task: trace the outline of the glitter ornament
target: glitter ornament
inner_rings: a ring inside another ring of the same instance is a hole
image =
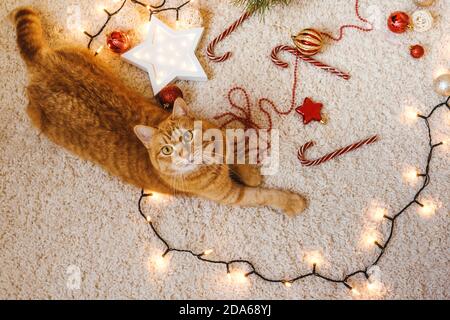
[[[308,56],[312,56],[318,53],[321,49],[323,45],[323,38],[320,32],[313,29],[306,29],[301,31],[298,35],[292,37],[295,45],[301,54]]]
[[[404,33],[411,26],[410,23],[410,18],[408,14],[404,12],[398,11],[393,13],[389,16],[387,24],[390,31],[394,33]]]
[[[415,31],[420,32],[424,32],[428,31],[432,28],[434,21],[434,19],[432,15],[428,10],[424,9],[420,10],[416,10],[412,15],[412,24]]]
[[[107,45],[110,50],[115,53],[121,54],[127,51],[130,47],[130,42],[127,33],[126,33],[122,31],[114,31],[107,35]]]
[[[183,93],[179,87],[175,85],[168,85],[160,91],[157,97],[158,100],[164,108],[171,111],[177,98],[183,98]]]
[[[423,57],[425,53],[425,50],[423,46],[419,45],[415,45],[410,47],[410,52],[411,56],[417,59],[419,59]]]
[[[438,77],[434,82],[434,89],[436,92],[437,93],[445,97],[450,97],[450,73],[446,73]]]

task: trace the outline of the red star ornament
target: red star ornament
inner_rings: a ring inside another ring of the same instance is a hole
[[[300,114],[303,118],[304,121],[303,121],[305,125],[310,123],[310,122],[314,120],[314,121],[323,122],[323,119],[321,111],[323,104],[314,102],[311,98],[305,98],[305,99],[302,105],[296,109],[296,112]]]

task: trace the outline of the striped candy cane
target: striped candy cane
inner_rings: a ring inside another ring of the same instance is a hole
[[[297,48],[291,46],[281,45],[274,48],[271,54],[271,58],[274,63],[278,66],[286,69],[289,65],[285,62],[281,60],[278,56],[280,53],[285,51],[290,53],[301,59],[306,62],[311,64],[325,71],[333,74],[346,80],[350,80],[350,74],[346,73],[335,68],[325,64],[311,57],[306,56],[300,53]]]
[[[232,33],[245,21],[252,15],[250,12],[246,12],[237,20],[223,32],[210,43],[207,48],[207,55],[210,60],[214,62],[223,62],[227,60],[231,57],[232,53],[231,52],[227,52],[221,56],[217,56],[215,53],[215,47],[216,47],[218,43],[222,41]]]
[[[312,141],[307,143],[301,147],[298,153],[298,157],[302,165],[308,167],[313,166],[317,166],[336,158],[345,154],[356,150],[366,145],[373,144],[379,140],[379,136],[375,134],[375,136],[358,142],[335,151],[315,160],[307,160],[305,154],[308,149],[315,145],[315,142]]]

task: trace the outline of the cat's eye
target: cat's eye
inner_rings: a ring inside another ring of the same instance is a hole
[[[191,142],[193,139],[193,133],[191,131],[187,131],[183,134],[183,138],[184,142]]]
[[[169,145],[164,146],[161,150],[161,153],[164,155],[168,156],[172,154],[173,152],[173,147]]]

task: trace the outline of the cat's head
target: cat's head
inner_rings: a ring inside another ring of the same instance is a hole
[[[205,164],[195,161],[195,142],[200,143],[200,146],[205,147],[204,143],[198,139],[202,134],[199,130],[195,128],[195,119],[189,116],[188,106],[183,99],[179,98],[175,102],[172,115],[158,125],[158,127],[151,127],[139,125],[134,128],[135,134],[147,149],[153,166],[160,172],[166,175],[173,176],[177,176],[192,173],[201,168]],[[209,127],[213,125],[202,120],[202,125]]]

